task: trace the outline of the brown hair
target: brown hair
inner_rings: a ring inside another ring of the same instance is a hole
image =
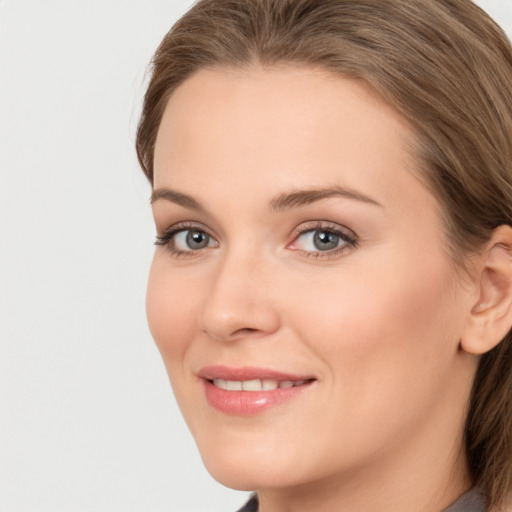
[[[422,169],[422,179],[438,199],[444,211],[450,251],[455,261],[462,263],[465,255],[478,251],[498,226],[512,223],[512,48],[503,31],[479,8],[469,0],[201,0],[175,24],[159,46],[152,61],[152,71],[137,132],[136,147],[140,164],[152,183],[154,145],[165,106],[174,89],[199,69],[209,66],[246,66],[257,62],[266,66],[283,63],[320,67],[335,73],[364,80],[409,121],[417,133],[416,153]],[[495,348],[482,356],[472,392],[465,432],[466,449],[475,484],[485,492],[490,507],[500,505],[512,486],[512,332]]]

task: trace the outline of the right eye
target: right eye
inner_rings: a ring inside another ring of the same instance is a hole
[[[181,250],[199,250],[209,246],[211,242],[211,238],[207,233],[200,231],[184,230],[179,232],[174,235],[174,245],[176,249]]]
[[[167,246],[168,250],[174,255],[182,255],[200,251],[203,249],[210,247],[216,247],[217,243],[210,235],[203,230],[197,228],[190,228],[176,227],[167,231],[162,235],[156,237],[155,245]]]

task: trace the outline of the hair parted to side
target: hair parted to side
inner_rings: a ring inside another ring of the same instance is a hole
[[[504,32],[471,0],[200,0],[176,23],[159,46],[152,61],[151,75],[137,132],[136,149],[140,164],[152,184],[153,178],[153,155],[157,133],[167,101],[174,90],[197,70],[211,66],[242,67],[257,64],[268,66],[284,64],[322,68],[338,75],[362,79],[407,119],[418,135],[415,148],[422,179],[442,205],[450,251],[455,261],[462,265],[464,256],[478,251],[490,237],[493,230],[503,224],[512,225],[512,48]],[[473,389],[465,431],[467,455],[476,485],[486,493],[489,506],[499,506],[512,489],[512,336],[512,332],[493,350],[482,356]]]

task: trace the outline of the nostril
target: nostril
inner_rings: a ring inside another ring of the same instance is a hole
[[[230,333],[226,336],[221,337],[226,340],[230,339],[234,339],[253,336],[258,333],[262,333],[259,329],[253,328],[240,328]],[[211,334],[208,329],[202,329],[202,332],[208,336],[219,337]]]
[[[242,328],[237,330],[232,333],[232,336],[245,336],[253,334],[258,332],[258,329],[252,328]]]
[[[270,302],[265,297],[259,297],[255,292],[248,297],[242,298],[226,289],[232,281],[228,280],[207,298],[200,314],[199,325],[202,332],[211,338],[220,341],[240,340],[246,337],[253,338],[273,333],[280,327],[279,314]]]

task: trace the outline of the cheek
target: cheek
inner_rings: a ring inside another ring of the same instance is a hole
[[[372,397],[388,394],[391,400],[394,392],[400,398],[410,390],[412,381],[416,392],[428,394],[428,387],[442,372],[449,373],[449,364],[457,350],[463,317],[457,313],[456,298],[453,290],[450,269],[443,259],[423,260],[421,266],[399,262],[395,256],[393,263],[377,262],[366,265],[364,273],[353,269],[343,269],[337,274],[308,285],[308,299],[300,304],[295,293],[287,299],[292,305],[288,311],[295,319],[295,324],[301,326],[301,336],[323,361],[331,379],[344,385],[340,389],[352,388],[360,404]]]
[[[373,272],[369,264],[363,273],[345,269],[327,279],[302,284],[301,288],[308,290],[307,299],[296,291],[287,294],[285,301],[289,306],[285,323],[295,329],[295,337],[308,346],[312,361],[321,361],[325,403],[319,403],[307,431],[316,430],[320,434],[315,442],[318,453],[326,457],[338,450],[341,460],[354,460],[385,450],[411,435],[444,404],[453,401],[452,378],[457,350],[461,316],[457,317],[448,269],[443,265],[425,265],[420,273],[403,265],[385,265],[381,262],[380,270]],[[339,439],[327,445],[321,439]],[[323,418],[320,423],[313,418]]]
[[[193,337],[193,328],[196,323],[196,299],[193,286],[188,286],[180,277],[180,272],[170,272],[165,261],[165,256],[157,252],[154,257],[150,272],[147,290],[146,307],[148,322],[152,335],[159,350],[169,373],[171,364],[175,366],[181,364],[185,352]]]

